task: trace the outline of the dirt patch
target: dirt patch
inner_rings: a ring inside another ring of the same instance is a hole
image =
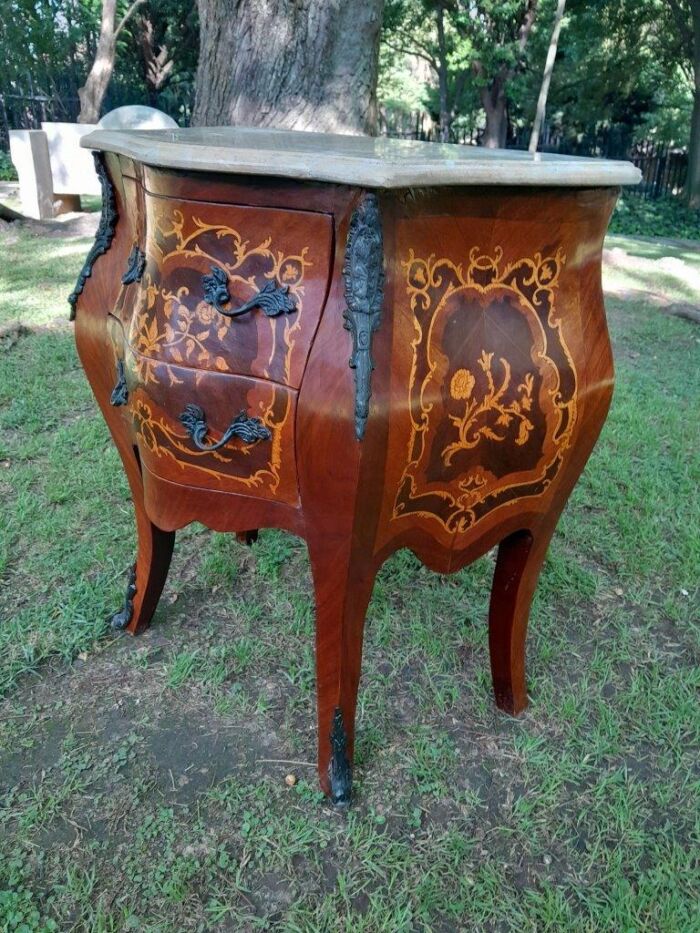
[[[28,336],[32,331],[20,322],[16,321],[0,327],[0,352],[5,352],[10,350],[19,342],[21,338]]]

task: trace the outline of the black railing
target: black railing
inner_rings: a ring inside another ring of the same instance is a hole
[[[42,122],[52,121],[61,122],[75,122],[79,111],[79,98],[38,95],[30,95],[0,92],[0,149],[9,149],[9,132],[13,129],[39,129]]]
[[[36,93],[25,93],[11,85],[11,90],[0,90],[0,150],[9,150],[9,131],[15,129],[40,129],[42,122],[76,122],[80,111],[80,103],[75,87],[64,88],[52,95]],[[148,104],[145,93],[139,89],[113,82],[110,86],[104,100],[103,113],[126,104]],[[189,121],[189,100],[184,100],[184,106],[180,107],[180,100],[169,101],[165,94],[157,102],[158,107],[168,113],[181,123]]]
[[[688,166],[688,154],[686,149],[650,140],[634,141],[631,129],[625,126],[611,126],[569,136],[557,128],[545,126],[540,139],[539,151],[571,155],[630,160],[642,171],[642,182],[635,188],[628,189],[628,193],[647,199],[680,195],[685,183]],[[408,112],[383,109],[380,114],[380,134],[392,137],[430,141],[440,141],[442,136],[439,124],[426,111]],[[472,126],[467,127],[457,122],[450,127],[449,142],[467,145],[479,145],[481,131]],[[510,132],[506,148],[527,150],[531,130],[526,127]]]

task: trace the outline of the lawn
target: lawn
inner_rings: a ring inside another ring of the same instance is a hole
[[[355,802],[348,812],[334,812],[318,794],[314,768],[313,619],[309,566],[304,543],[285,533],[265,530],[252,550],[195,525],[179,533],[173,568],[152,629],[138,639],[110,634],[102,621],[119,604],[134,549],[132,514],[122,469],[77,361],[65,301],[89,244],[89,221],[0,228],[0,700],[0,930],[155,931],[223,930],[338,931],[685,931],[698,930],[699,875],[700,618],[700,325],[675,315],[676,305],[700,307],[700,252],[615,236],[605,283],[617,364],[617,392],[607,426],[555,535],[533,609],[528,649],[530,709],[517,720],[501,714],[491,701],[486,620],[492,556],[449,578],[431,574],[405,551],[391,558],[380,574],[369,612],[359,712]]]

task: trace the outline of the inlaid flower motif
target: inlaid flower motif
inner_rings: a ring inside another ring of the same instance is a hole
[[[283,270],[281,278],[286,282],[294,282],[300,278],[300,271],[295,264],[290,262],[285,264]]]
[[[202,301],[197,304],[195,311],[197,317],[200,322],[205,325],[209,325],[218,317],[216,309],[212,306],[203,301]]]
[[[229,281],[236,280],[254,286],[268,279],[262,290],[276,281],[289,297],[284,310],[297,310],[296,319],[287,325],[283,334],[285,374],[288,378],[302,304],[305,271],[314,264],[307,258],[309,247],[304,247],[299,254],[287,256],[280,250],[272,251],[270,236],[253,246],[231,227],[207,224],[195,216],[186,219],[182,211],[174,210],[171,216],[164,214],[155,221],[162,255],[161,266],[173,259],[179,263],[184,257],[208,260],[212,271],[203,277],[205,298],[193,307],[189,287],[184,285],[172,291],[156,286],[147,270],[144,274],[141,305],[135,318],[135,344],[139,352],[157,359],[165,354],[169,361],[178,365],[187,363],[230,373],[226,344],[231,329],[231,318],[219,313],[217,307],[230,302]],[[211,236],[233,247],[223,268],[221,250],[211,256],[200,239]],[[153,365],[149,381],[158,382]],[[171,384],[178,379],[170,372]],[[273,344],[271,361],[276,352]]]
[[[516,388],[516,397],[509,400],[507,394],[511,388],[512,369],[508,360],[502,357],[498,360],[502,373],[502,380],[497,384],[493,361],[494,353],[482,350],[478,362],[485,375],[486,389],[484,396],[474,395],[475,377],[468,369],[457,370],[451,380],[450,389],[453,399],[466,402],[462,416],[450,415],[450,419],[457,429],[458,439],[447,445],[443,451],[443,461],[447,467],[459,451],[473,448],[483,439],[500,443],[507,439],[511,425],[516,424],[519,430],[513,442],[520,447],[526,443],[534,426],[525,413],[530,410],[534,382],[532,373],[525,374],[523,380]]]
[[[456,400],[465,400],[469,399],[474,388],[475,382],[475,378],[469,370],[465,369],[460,369],[455,372],[452,378],[450,386],[450,390],[452,397]]]

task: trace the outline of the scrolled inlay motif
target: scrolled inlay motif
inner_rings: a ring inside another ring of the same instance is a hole
[[[153,223],[153,248],[159,258],[153,269],[145,271],[141,298],[135,312],[130,341],[143,360],[141,375],[147,383],[153,379],[154,367],[150,360],[159,360],[222,372],[231,372],[230,349],[236,339],[234,318],[257,307],[275,324],[274,318],[283,317],[285,322],[272,331],[273,344],[269,356],[271,361],[282,355],[285,378],[289,378],[294,350],[302,319],[305,274],[311,265],[306,245],[293,255],[274,248],[270,237],[253,244],[238,230],[225,224],[212,224],[166,205],[155,213]],[[186,272],[205,263],[210,271],[199,277],[199,284],[196,288]],[[242,293],[247,297],[238,307],[231,309],[224,307]],[[180,270],[174,275],[165,276],[163,269]],[[278,355],[277,342],[281,336],[283,344]]]
[[[184,426],[184,434],[177,430],[164,417],[156,415],[150,402],[139,397],[133,404],[131,410],[139,443],[157,459],[168,458],[182,470],[194,470],[210,477],[236,483],[246,488],[267,488],[272,494],[276,493],[280,482],[281,458],[280,435],[289,412],[287,407],[278,422],[273,421],[274,413],[270,407],[262,419],[248,419],[243,415],[234,431],[234,435],[243,429],[242,420],[255,421],[254,425],[243,430],[249,438],[251,429],[258,435],[250,440],[242,438],[240,446],[225,446],[216,442],[208,447],[200,434],[203,446],[197,447],[192,445],[192,431],[201,431],[200,424],[204,425],[204,437],[207,433],[203,412],[200,417],[201,409],[188,412]],[[246,466],[246,446],[255,440],[272,440],[266,465],[252,472]],[[243,470],[240,475],[233,475],[222,472],[220,465],[232,465],[239,461]]]
[[[491,256],[474,247],[465,264],[437,257],[420,258],[411,249],[403,265],[409,302],[415,324],[408,404],[410,423],[407,464],[399,480],[392,513],[395,520],[418,514],[439,522],[448,533],[465,532],[494,509],[525,497],[541,495],[556,477],[570,443],[577,417],[577,372],[562,331],[562,322],[554,303],[565,258],[561,251],[505,263],[500,247]]]

